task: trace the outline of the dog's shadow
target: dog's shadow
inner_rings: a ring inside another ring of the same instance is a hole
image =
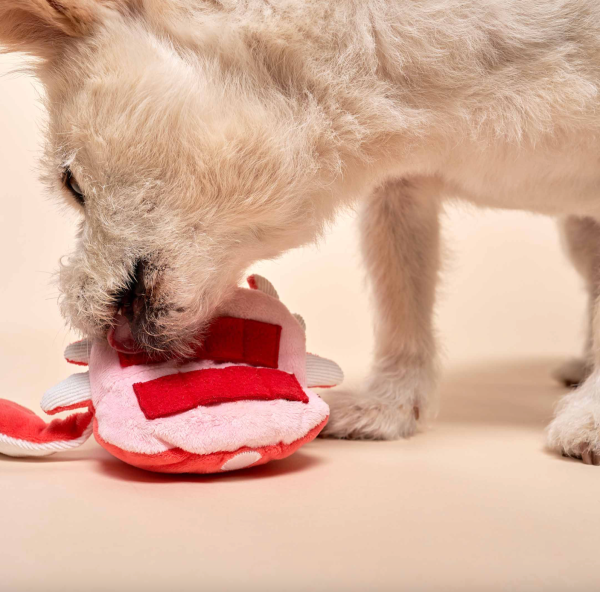
[[[557,402],[564,396],[571,394],[574,389],[558,381],[554,374],[564,360],[553,358],[488,362],[456,369],[447,374],[441,388],[441,412],[436,420],[439,424],[474,426],[483,428],[506,427],[516,430],[534,431],[540,434],[540,444],[542,452],[560,462],[580,464],[580,460],[560,455],[543,444],[543,432],[553,418]]]
[[[555,406],[560,397],[572,391],[553,378],[553,373],[560,364],[561,359],[535,359],[522,361],[495,361],[457,368],[448,372],[444,377],[441,387],[441,399],[440,412],[436,421],[441,423],[462,424],[478,424],[482,426],[498,426],[503,425],[519,428],[544,428],[552,418]]]
[[[439,401],[433,403],[433,407],[439,410],[429,422],[433,425],[444,424],[477,424],[484,426],[543,427],[551,420],[556,402],[563,395],[573,391],[553,379],[553,373],[561,364],[561,359],[531,359],[518,361],[513,360],[493,361],[454,367],[442,373],[442,379],[439,391]],[[341,388],[332,389],[327,394],[328,400],[354,395],[358,390],[361,382],[357,380],[347,380]]]

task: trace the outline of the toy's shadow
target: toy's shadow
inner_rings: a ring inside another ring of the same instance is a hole
[[[215,474],[173,474],[150,472],[129,465],[105,453],[99,460],[97,466],[100,473],[111,478],[142,483],[196,482],[201,483],[209,483],[217,481],[232,481],[274,478],[310,469],[327,461],[319,457],[304,451],[300,451],[287,458],[269,463],[253,468]]]
[[[58,463],[86,462],[104,460],[106,454],[101,448],[97,448],[95,443],[90,443],[84,448],[62,452],[48,456],[40,457],[12,457],[0,455],[0,463],[29,464],[38,464],[42,465],[46,464],[50,465]]]
[[[556,382],[552,375],[556,367],[560,365],[561,359],[539,359],[510,360],[486,362],[455,368],[444,376],[441,388],[441,411],[436,421],[440,424],[491,426],[510,426],[514,428],[543,430],[552,418],[557,400],[563,395],[573,391]]]
[[[111,478],[144,483],[193,482],[212,482],[218,480],[236,481],[279,477],[313,468],[325,462],[323,458],[305,449],[299,451],[284,459],[270,462],[257,467],[222,473],[202,475],[198,474],[172,474],[151,472],[131,466],[114,457],[94,442],[89,442],[81,449],[69,451],[46,457],[27,457],[23,458],[0,455],[0,463],[15,464],[26,464],[51,465],[57,463],[87,463],[94,471]],[[315,443],[308,446],[312,448],[319,444]]]

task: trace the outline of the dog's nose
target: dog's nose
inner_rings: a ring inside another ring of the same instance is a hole
[[[147,295],[145,280],[145,263],[142,261],[137,261],[134,272],[127,287],[120,300],[120,306],[122,314],[126,317],[129,322],[133,323],[134,319],[141,313],[145,305],[145,299]]]

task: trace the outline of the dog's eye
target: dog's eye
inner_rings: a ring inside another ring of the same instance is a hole
[[[83,206],[85,203],[85,197],[79,185],[71,172],[70,168],[66,168],[63,173],[62,181],[64,185],[71,193],[79,204]]]

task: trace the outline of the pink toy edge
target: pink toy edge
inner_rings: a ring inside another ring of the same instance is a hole
[[[210,474],[226,472],[221,469],[227,461],[244,452],[258,452],[262,458],[244,468],[254,467],[275,460],[279,460],[291,455],[303,445],[315,439],[325,426],[329,418],[328,415],[323,421],[302,437],[289,444],[281,443],[257,448],[253,448],[245,446],[231,452],[219,452],[203,455],[190,453],[178,448],[174,448],[159,454],[148,454],[129,452],[107,442],[98,433],[98,427],[96,419],[94,418],[93,430],[95,438],[99,444],[115,457],[128,464],[144,470],[162,473],[185,473]]]

